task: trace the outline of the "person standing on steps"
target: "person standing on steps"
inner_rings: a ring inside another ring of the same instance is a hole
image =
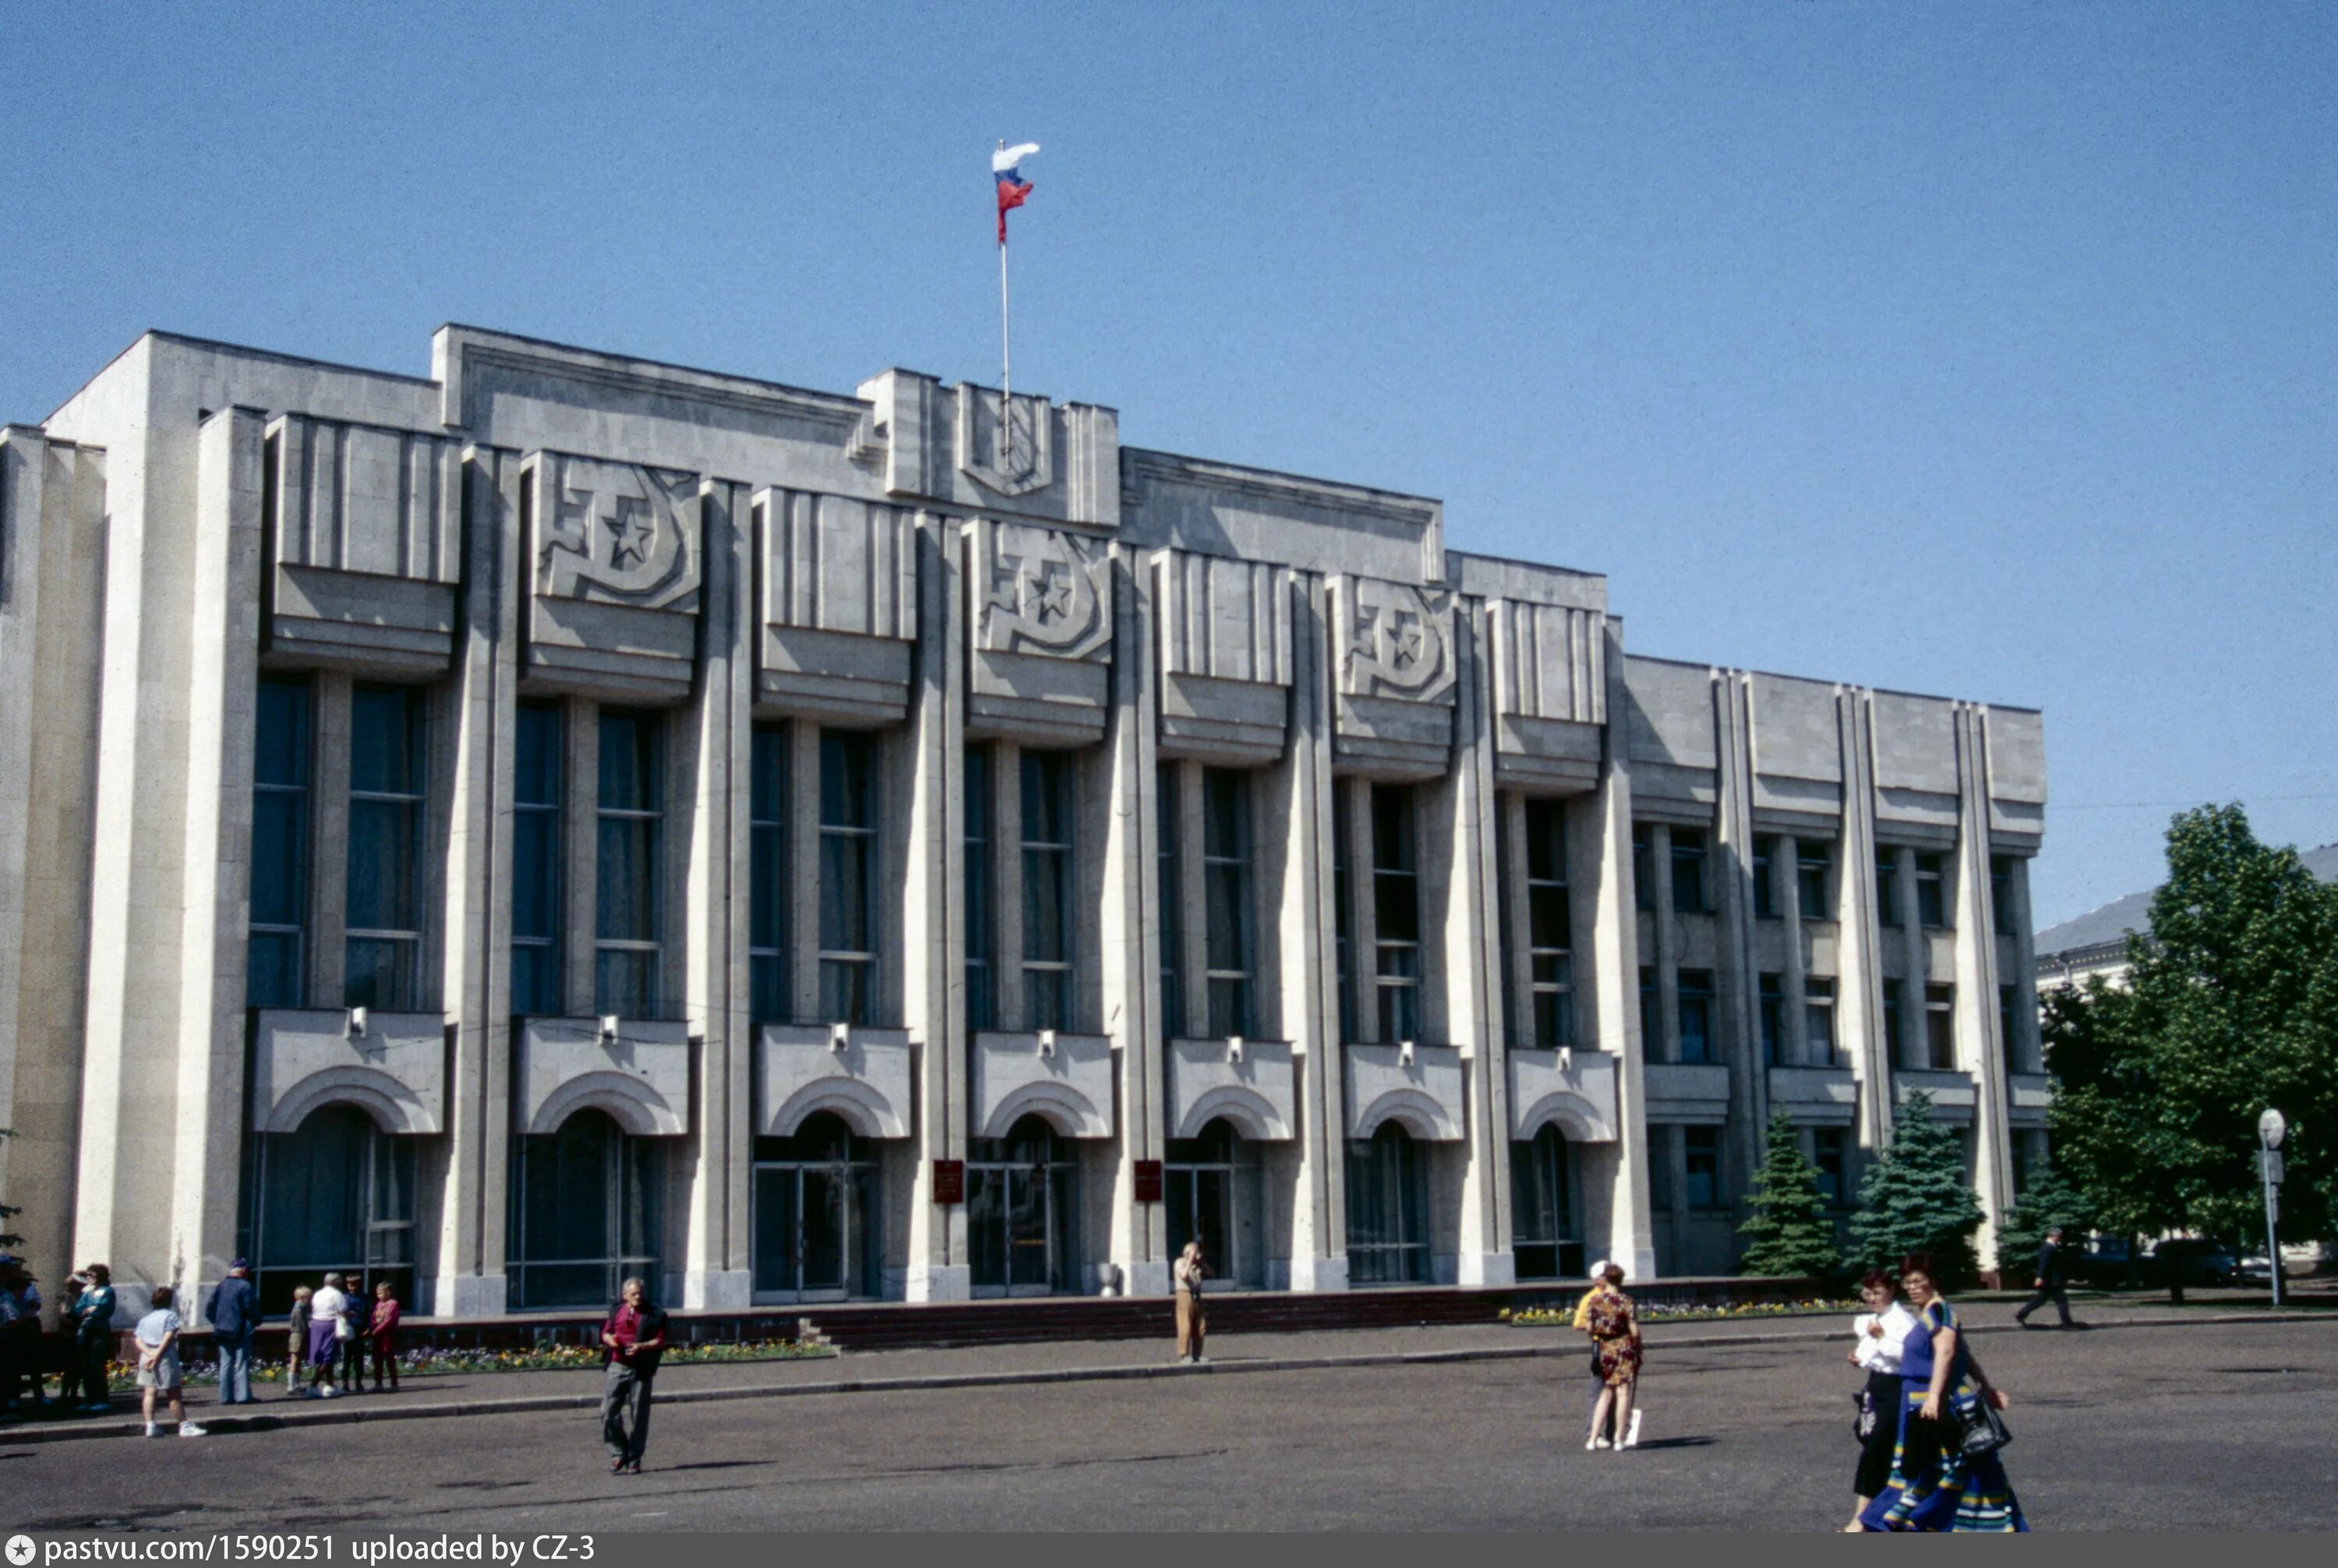
[[[218,1357],[219,1398],[222,1405],[254,1403],[250,1384],[254,1334],[260,1319],[255,1290],[250,1279],[248,1260],[238,1257],[212,1291],[205,1308]]]
[[[2024,1328],[2031,1328],[2029,1318],[2050,1299],[2058,1314],[2058,1328],[2067,1328],[2082,1327],[2072,1320],[2067,1298],[2066,1272],[2062,1260],[2064,1230],[2059,1225],[2048,1228],[2035,1263],[2032,1295],[2015,1315],[2015,1321]]]
[[[649,1421],[653,1380],[666,1341],[666,1316],[648,1301],[644,1281],[632,1277],[622,1283],[621,1302],[604,1324],[601,1341],[607,1357],[601,1410],[604,1443],[611,1455],[611,1474],[640,1474]]]
[[[1173,1266],[1178,1358],[1198,1364],[1204,1361],[1203,1346],[1205,1328],[1203,1286],[1208,1272],[1200,1240],[1190,1240]]]

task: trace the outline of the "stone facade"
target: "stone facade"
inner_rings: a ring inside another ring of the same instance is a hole
[[[1114,411],[889,372],[838,396],[446,327],[423,380],[150,333],[42,425],[0,434],[0,1177],[45,1276],[101,1257],[125,1280],[205,1285],[242,1250],[272,1291],[331,1265],[396,1279],[418,1308],[463,1317],[600,1300],[623,1272],[651,1272],[680,1305],[1168,1288],[1168,1259],[1199,1232],[1230,1283],[1318,1290],[1377,1280],[1506,1284],[1616,1257],[1636,1275],[1726,1270],[1766,1118],[1785,1110],[1845,1195],[1908,1093],[1923,1088],[1968,1135],[1978,1189],[1995,1212],[2043,1133],[2026,883],[2046,801],[2038,713],[1630,655],[1599,575],[1449,552],[1437,501],[1121,446]]]

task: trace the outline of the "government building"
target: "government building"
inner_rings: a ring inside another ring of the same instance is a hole
[[[412,1309],[463,1318],[601,1305],[634,1272],[681,1308],[1168,1289],[1168,1260],[1198,1236],[1228,1287],[1300,1291],[1566,1279],[1610,1256],[1640,1278],[1729,1272],[1767,1121],[1790,1117],[1839,1210],[1912,1093],[1960,1130],[1985,1208],[2001,1212],[2045,1138],[2027,870],[2042,836],[2046,774],[2038,712],[1631,652],[1600,574],[1452,550],[1439,501],[1121,445],[1115,410],[887,371],[848,393],[820,392],[446,326],[422,379],[150,332],[44,422],[0,436],[0,1186],[44,1279],[96,1258],[125,1282],[206,1287],[242,1253],[271,1305],[328,1268],[396,1283]]]

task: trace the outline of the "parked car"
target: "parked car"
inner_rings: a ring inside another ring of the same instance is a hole
[[[2137,1263],[2135,1250],[2127,1238],[2097,1235],[2089,1238],[2068,1256],[2064,1266],[2069,1282],[2098,1289],[2116,1289],[2132,1287],[2136,1283]]]
[[[2212,1238],[2176,1238],[2160,1241],[2152,1248],[2145,1270],[2147,1280],[2155,1286],[2223,1287],[2235,1282],[2240,1259],[2227,1244]]]
[[[2255,1252],[2241,1258],[2235,1267],[2235,1278],[2237,1282],[2271,1284],[2271,1274],[2266,1256],[2262,1252]],[[2284,1279],[2288,1277],[2290,1270],[2284,1267]]]

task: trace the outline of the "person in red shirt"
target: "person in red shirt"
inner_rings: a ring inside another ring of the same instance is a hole
[[[602,1410],[604,1438],[612,1458],[611,1473],[640,1475],[648,1426],[653,1379],[666,1342],[666,1315],[649,1303],[643,1280],[634,1277],[623,1281],[620,1303],[604,1324],[601,1339],[607,1357]]]
[[[397,1334],[401,1317],[400,1305],[395,1298],[390,1281],[378,1282],[367,1336],[370,1342],[373,1367],[373,1392],[384,1392],[384,1372],[387,1368],[388,1391],[398,1391]]]

